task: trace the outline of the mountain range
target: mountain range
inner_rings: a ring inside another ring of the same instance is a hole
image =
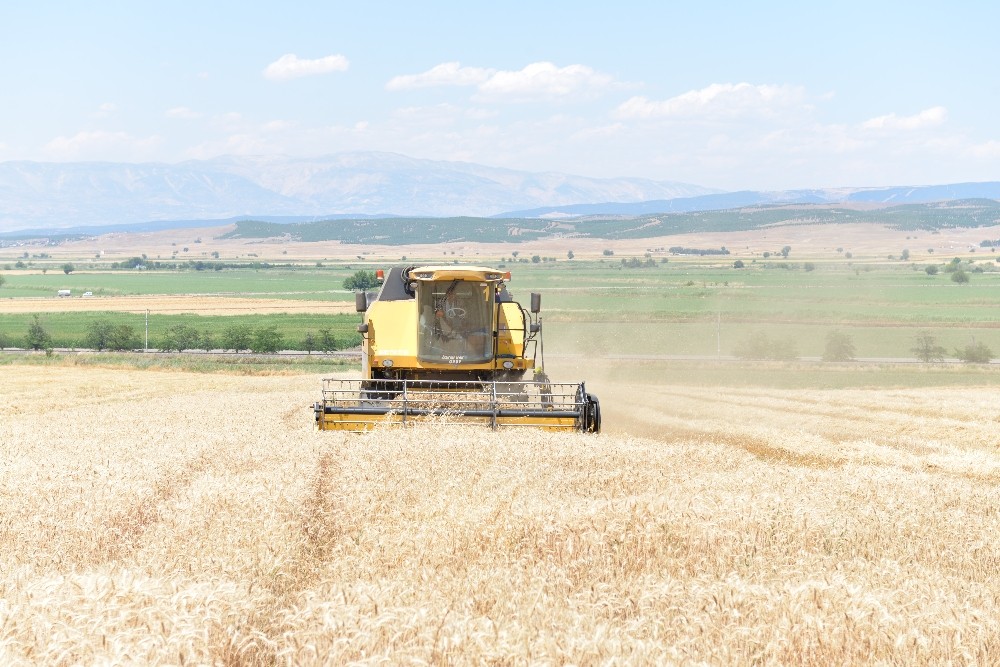
[[[634,178],[597,179],[551,172],[533,173],[466,163],[415,159],[392,153],[350,152],[319,158],[294,158],[283,156],[224,157],[173,164],[0,162],[0,232],[24,229],[59,229],[185,220],[225,220],[242,217],[312,219],[352,215],[401,215],[434,217],[457,215],[490,216],[510,209],[574,204],[591,201],[637,201],[697,196],[718,191],[690,184]]]
[[[349,152],[314,158],[278,156],[231,156],[177,163],[49,163],[18,161],[0,162],[0,233],[22,230],[94,230],[154,228],[215,224],[248,219],[276,222],[304,222],[342,218],[458,216],[553,219],[593,215],[628,216],[720,210],[743,207],[797,204],[895,205],[964,199],[1000,199],[1000,182],[941,185],[726,192],[688,183],[632,178],[592,178],[553,172],[531,172],[491,167],[472,163],[418,159],[391,153]]]

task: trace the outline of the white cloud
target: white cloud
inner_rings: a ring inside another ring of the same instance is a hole
[[[862,124],[863,129],[888,130],[900,130],[909,131],[942,125],[947,120],[947,108],[940,106],[935,106],[911,116],[899,116],[893,113],[870,119]]]
[[[404,90],[428,87],[449,86],[471,86],[478,85],[489,79],[495,70],[470,67],[462,67],[459,62],[446,62],[438,65],[423,73],[412,75],[404,75],[393,77],[385,86],[387,90]]]
[[[136,138],[124,132],[94,131],[90,132],[80,132],[71,137],[56,137],[43,146],[42,151],[49,159],[64,160],[140,160],[149,159],[163,142],[162,138],[154,135],[146,138]]]
[[[349,61],[345,56],[337,54],[315,59],[300,59],[296,54],[285,54],[265,68],[262,73],[264,77],[273,80],[280,81],[307,76],[324,74],[335,71],[346,71],[349,66]]]
[[[515,72],[482,68],[463,67],[457,62],[448,62],[436,66],[420,74],[393,77],[386,85],[386,90],[401,90],[425,87],[456,86],[475,86],[479,97],[493,100],[520,101],[542,98],[556,98],[598,91],[614,84],[613,78],[580,64],[558,67],[550,62],[535,62]]]
[[[290,129],[295,125],[289,121],[281,120],[273,120],[263,124],[261,127],[262,130],[268,132],[279,132]]]
[[[91,116],[95,118],[105,118],[109,117],[119,109],[116,104],[112,102],[105,102],[100,105],[97,110]]]
[[[983,143],[972,145],[969,149],[969,153],[973,156],[979,158],[995,159],[1000,158],[1000,141],[995,140],[991,140]]]
[[[576,64],[560,68],[550,62],[539,62],[530,64],[518,71],[498,71],[479,86],[479,92],[486,96],[505,98],[509,100],[561,97],[600,90],[613,84],[613,79],[608,75],[600,73],[587,66]]]
[[[612,115],[621,119],[688,118],[730,118],[744,116],[772,116],[791,108],[806,108],[806,95],[804,87],[788,85],[756,85],[745,83],[733,83],[712,84],[702,89],[692,90],[666,100],[656,101],[640,96],[632,97],[617,108]]]
[[[187,120],[199,118],[202,114],[194,111],[187,107],[181,106],[168,109],[165,113],[165,115],[170,118],[183,119]]]

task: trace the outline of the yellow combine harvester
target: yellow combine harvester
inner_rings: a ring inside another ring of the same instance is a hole
[[[599,433],[601,421],[598,398],[586,391],[584,384],[555,384],[544,374],[540,295],[532,292],[530,312],[513,299],[505,287],[511,273],[478,266],[393,267],[387,275],[376,272],[383,285],[374,299],[362,292],[356,294],[357,311],[365,314],[361,325],[363,378],[359,380],[324,380],[323,400],[314,405],[316,422],[320,430],[364,431],[382,423],[405,425],[444,417],[461,423],[481,423],[495,429],[504,426],[525,426]]]

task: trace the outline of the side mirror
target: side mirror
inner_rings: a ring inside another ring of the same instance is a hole
[[[538,293],[531,293],[531,312],[536,314],[540,312],[541,306],[541,295]]]
[[[541,324],[539,323],[533,323],[529,325],[529,333],[533,333],[531,334],[538,333],[541,329]]]
[[[355,297],[356,307],[356,311],[360,313],[362,312],[366,312],[368,304],[367,296],[365,292],[356,292]]]
[[[363,334],[367,334],[369,329],[369,326],[366,322],[365,324],[361,324],[357,326],[357,329],[358,333]]]

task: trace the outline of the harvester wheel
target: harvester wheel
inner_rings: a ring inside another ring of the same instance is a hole
[[[601,415],[599,401],[597,397],[591,393],[587,393],[585,403],[586,403],[585,414],[585,432],[599,433],[601,426]]]

